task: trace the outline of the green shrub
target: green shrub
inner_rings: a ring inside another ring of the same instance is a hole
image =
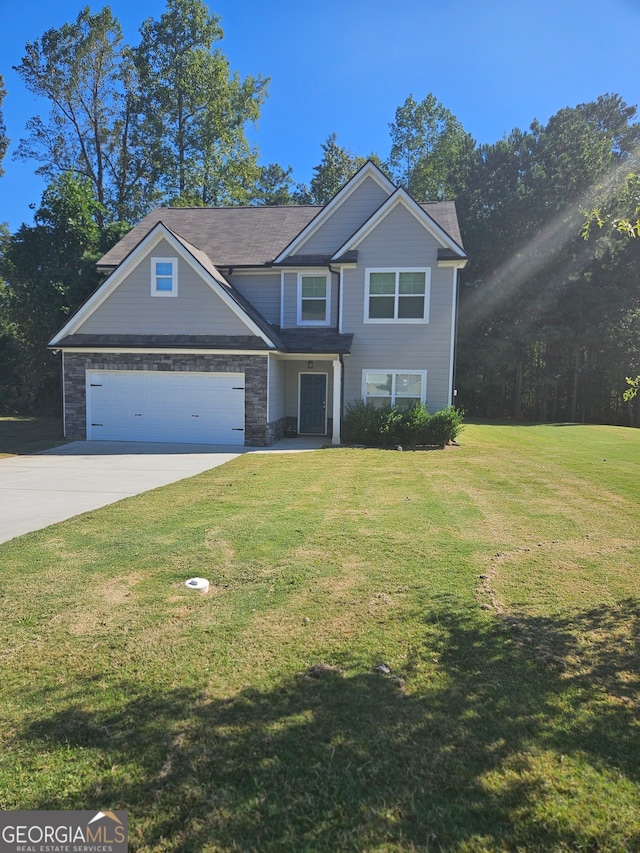
[[[346,441],[374,446],[390,446],[397,442],[398,428],[403,416],[397,408],[388,406],[378,407],[370,403],[366,403],[362,400],[358,400],[346,406],[343,427],[343,433]]]
[[[452,407],[430,414],[425,404],[417,403],[404,412],[396,406],[379,407],[361,400],[346,406],[343,428],[343,434],[346,441],[372,446],[387,447],[397,445],[410,446],[445,445],[450,441],[455,440],[462,428],[462,415],[460,411]]]
[[[415,403],[407,410],[402,413],[402,418],[398,430],[398,443],[409,446],[422,445],[431,443],[429,439],[429,428],[432,417],[426,405],[422,403]]]
[[[451,441],[455,440],[463,428],[462,419],[462,413],[450,405],[446,409],[437,411],[430,418],[427,430],[427,435],[429,439],[426,443],[434,445],[444,446]]]

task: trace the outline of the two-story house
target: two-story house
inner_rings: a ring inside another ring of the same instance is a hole
[[[70,439],[163,441],[263,446],[279,440],[291,427],[301,434],[326,435],[338,445],[345,405],[357,399],[406,406],[419,399],[433,411],[452,403],[458,272],[466,263],[453,202],[419,204],[402,189],[396,187],[369,161],[326,206],[154,209],[98,262],[110,275],[49,343],[62,353],[65,436]]]

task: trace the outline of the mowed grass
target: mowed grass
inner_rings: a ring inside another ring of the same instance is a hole
[[[17,455],[37,452],[64,443],[61,418],[0,417],[0,458]]]
[[[640,589],[640,432],[610,426],[466,426],[458,447],[426,452],[332,449],[297,455],[248,455],[204,474],[0,545],[0,809],[128,809],[131,851],[636,851],[640,849]],[[207,596],[184,588],[182,582],[196,575],[212,582]]]

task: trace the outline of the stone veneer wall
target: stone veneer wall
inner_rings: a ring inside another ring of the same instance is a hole
[[[286,433],[287,421],[288,421],[287,417],[280,418],[280,420],[267,424],[267,440],[264,445],[270,445],[285,437]]]
[[[85,371],[93,369],[151,371],[242,372],[245,376],[245,446],[266,446],[284,436],[284,420],[267,424],[267,357],[254,355],[204,355],[172,354],[75,352],[65,351],[64,356],[65,434],[69,440],[86,440],[86,394]]]

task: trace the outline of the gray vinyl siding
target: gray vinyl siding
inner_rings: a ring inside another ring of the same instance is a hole
[[[279,272],[270,274],[263,273],[247,274],[233,274],[227,278],[237,289],[262,315],[272,325],[280,325],[281,278]]]
[[[427,370],[426,403],[432,411],[443,408],[450,403],[449,392],[451,356],[452,312],[455,272],[452,268],[438,268],[436,264],[438,244],[405,207],[399,205],[358,246],[358,267],[344,270],[343,332],[355,332],[351,355],[345,359],[345,404],[362,397],[362,370]],[[403,323],[375,324],[365,323],[365,270],[377,267],[431,267],[429,323],[425,324],[407,324]]]
[[[284,273],[283,300],[283,320],[282,324],[283,328],[294,327],[297,321],[297,273],[287,271]]]
[[[327,255],[333,255],[387,199],[388,193],[375,181],[369,177],[357,188],[327,220],[318,230],[315,234],[300,246],[298,253],[304,255],[314,254]]]
[[[76,332],[84,334],[209,334],[248,335],[248,328],[195,271],[181,257],[178,262],[178,295],[174,297],[151,296],[151,257],[176,257],[176,252],[163,240],[149,252],[129,275]]]

